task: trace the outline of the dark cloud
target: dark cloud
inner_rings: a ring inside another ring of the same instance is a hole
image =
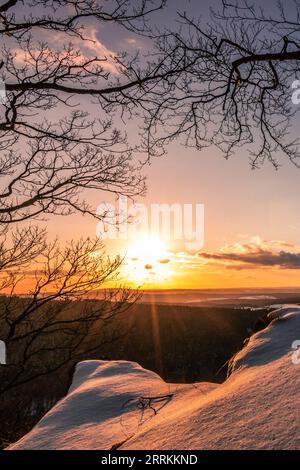
[[[170,260],[168,259],[160,259],[158,262],[162,264],[166,264],[170,262]]]
[[[147,264],[143,267],[148,270],[149,270],[153,268],[154,267],[150,264]]]
[[[276,266],[285,269],[300,269],[300,253],[296,253],[287,251],[283,251],[276,252],[259,249],[259,250],[241,253],[233,252],[205,253],[200,253],[199,255],[202,259],[220,262],[237,263],[228,267],[239,269],[248,269],[255,266],[268,267]]]

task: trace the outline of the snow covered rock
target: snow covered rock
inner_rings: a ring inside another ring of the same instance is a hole
[[[122,361],[85,361],[77,365],[72,385],[67,396],[48,412],[33,430],[9,449],[109,449],[113,448],[128,449],[300,449],[300,364],[292,360],[297,352],[291,348],[300,337],[300,306],[287,306],[279,309],[274,321],[264,330],[253,335],[245,348],[234,357],[231,376],[221,385],[202,383],[187,385],[166,384],[157,374],[141,368],[137,363]]]

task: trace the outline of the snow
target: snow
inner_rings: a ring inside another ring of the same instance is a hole
[[[136,363],[123,361],[85,361],[77,365],[72,385],[67,396],[54,406],[37,425],[34,429],[9,449],[110,449],[114,447],[127,449],[300,449],[300,365],[292,363],[292,343],[300,338],[300,306],[282,306],[272,317],[276,319],[264,330],[253,335],[246,346],[235,356],[230,377],[221,385],[202,383],[186,385],[167,384],[156,374],[141,367]],[[149,397],[173,395],[151,403],[154,409],[148,407],[142,408],[143,401],[138,397]]]

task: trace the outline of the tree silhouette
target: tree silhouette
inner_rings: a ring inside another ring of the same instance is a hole
[[[0,107],[0,174],[2,182],[0,216],[0,222],[4,224],[35,218],[47,213],[66,214],[78,211],[95,215],[95,210],[89,206],[81,195],[83,189],[102,190],[132,196],[144,192],[144,178],[140,175],[139,166],[133,162],[132,155],[135,146],[129,145],[126,135],[112,123],[117,115],[123,117],[136,105],[139,94],[145,92],[144,87],[161,80],[165,73],[161,64],[149,65],[142,70],[135,66],[136,57],[118,56],[109,52],[98,41],[93,28],[106,23],[111,23],[132,32],[151,36],[151,29],[147,21],[150,14],[164,6],[164,1],[146,0],[134,2],[120,0],[102,3],[92,0],[75,2],[71,0],[54,1],[7,1],[0,8],[0,34],[2,41],[0,68],[0,77],[5,85],[6,95]]]
[[[234,2],[222,0],[219,10],[210,9],[211,22],[198,19],[187,13],[179,13],[180,28],[176,31],[167,31],[157,44],[158,52],[166,58],[165,67],[172,70],[178,62],[183,70],[168,79],[167,92],[157,106],[150,106],[146,129],[150,147],[161,147],[181,135],[188,145],[201,149],[206,146],[216,145],[227,158],[241,148],[248,151],[253,168],[261,166],[265,161],[270,161],[277,169],[282,158],[286,157],[298,167],[299,163],[299,142],[290,128],[298,108],[292,104],[292,82],[298,77],[300,58],[300,2],[276,2],[276,6],[270,14],[246,0]]]

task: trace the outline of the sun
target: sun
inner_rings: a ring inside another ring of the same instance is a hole
[[[144,237],[133,242],[128,252],[128,256],[138,258],[142,261],[143,260],[146,262],[152,262],[164,257],[167,253],[166,245],[159,237],[153,236]]]
[[[165,242],[156,236],[146,236],[133,241],[128,250],[126,258],[126,275],[129,280],[136,283],[149,284],[161,283],[169,279],[171,272],[169,265],[170,261],[170,253],[169,253]]]

